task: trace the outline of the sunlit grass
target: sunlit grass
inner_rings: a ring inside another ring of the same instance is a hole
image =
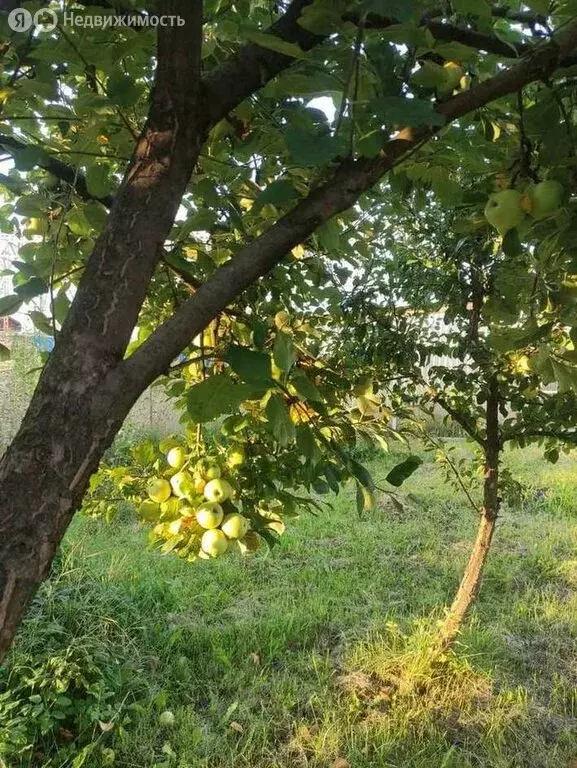
[[[412,477],[403,492],[414,498],[401,513],[380,498],[378,511],[359,520],[351,492],[338,497],[333,513],[291,523],[280,547],[247,559],[232,557],[192,566],[144,550],[144,534],[129,518],[107,525],[78,518],[67,538],[59,566],[22,635],[17,649],[40,648],[48,621],[62,626],[61,643],[84,638],[106,647],[130,671],[125,688],[139,703],[121,735],[116,729],[101,738],[116,753],[116,766],[199,768],[329,768],[341,758],[355,768],[383,766],[393,768],[560,768],[577,756],[577,462],[565,456],[552,468],[534,450],[508,452],[506,461],[519,472],[529,488],[522,511],[504,510],[480,595],[469,624],[443,666],[430,666],[430,648],[439,620],[458,583],[476,525],[475,515],[430,462]],[[175,727],[162,729],[157,716],[166,707],[175,712]],[[375,476],[382,477],[393,459],[383,458],[373,464]],[[84,765],[101,767],[101,759],[94,755]]]

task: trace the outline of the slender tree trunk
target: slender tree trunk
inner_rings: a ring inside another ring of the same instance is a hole
[[[459,633],[470,608],[475,599],[479,589],[483,570],[487,559],[498,515],[500,502],[498,488],[499,461],[501,446],[498,419],[499,400],[497,383],[494,378],[490,382],[486,408],[486,437],[484,446],[485,458],[485,469],[483,499],[483,506],[477,536],[468,562],[457,592],[442,627],[439,646],[442,653],[452,646]]]

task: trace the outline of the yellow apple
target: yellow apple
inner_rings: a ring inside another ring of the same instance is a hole
[[[221,529],[229,539],[242,539],[248,531],[250,524],[246,518],[237,513],[226,515],[221,525]]]
[[[162,478],[153,478],[147,488],[148,496],[156,503],[160,504],[168,500],[171,495],[171,486],[169,482]]]
[[[224,514],[222,507],[217,502],[205,502],[198,507],[196,511],[196,521],[205,529],[213,529],[218,527],[223,520]]]
[[[201,539],[201,549],[207,554],[212,557],[217,557],[225,552],[228,547],[228,541],[224,533],[218,529],[206,530]]]
[[[232,486],[225,480],[219,478],[208,481],[204,489],[204,495],[208,502],[222,502],[233,497],[234,493]]]
[[[185,453],[182,447],[174,447],[170,449],[167,455],[167,461],[170,466],[178,470],[182,468],[185,462],[186,458]]]

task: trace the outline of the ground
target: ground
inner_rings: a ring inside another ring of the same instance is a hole
[[[78,517],[68,535],[52,578],[37,600],[9,663],[16,670],[44,661],[42,675],[54,674],[52,658],[89,666],[88,683],[74,682],[75,690],[93,688],[92,699],[102,708],[99,717],[90,714],[78,741],[87,745],[82,761],[70,725],[70,705],[63,701],[62,726],[52,730],[32,757],[6,765],[102,766],[114,764],[123,768],[347,768],[565,768],[577,766],[577,460],[567,456],[551,466],[533,449],[508,453],[507,460],[528,487],[522,511],[504,509],[479,598],[468,626],[442,672],[427,673],[427,649],[443,610],[457,586],[476,527],[475,515],[429,459],[402,489],[413,501],[401,511],[381,497],[377,511],[358,519],[352,491],[337,499],[333,512],[291,522],[279,548],[249,558],[233,557],[192,565],[146,551],[142,544],[145,533],[125,514],[111,525]],[[383,479],[392,461],[385,456],[370,461],[375,478]],[[167,708],[175,714],[175,725],[161,726],[158,714]],[[61,756],[48,763],[56,742]]]

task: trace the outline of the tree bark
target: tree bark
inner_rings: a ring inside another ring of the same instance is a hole
[[[218,271],[127,360],[123,359],[153,272],[209,128],[227,111],[292,62],[289,57],[248,44],[233,58],[234,66],[223,65],[203,78],[200,74],[200,50],[202,35],[202,0],[164,0],[164,12],[186,17],[185,26],[159,30],[157,75],[150,113],[121,187],[113,203],[107,227],[94,248],[69,313],[17,436],[0,462],[0,657],[2,661],[25,609],[47,571],[75,510],[79,507],[90,478],[139,394],[166,368],[182,348],[250,284],[275,266],[293,246],[308,237],[320,223],[352,204],[416,146],[434,135],[438,128],[399,132],[375,159],[346,160],[330,179]],[[449,122],[553,72],[577,45],[577,23],[572,23],[556,39],[537,48],[518,65],[441,104],[437,109]],[[306,49],[321,41],[298,26],[298,13],[311,0],[294,0],[285,16],[271,30]]]
[[[458,635],[469,611],[479,591],[483,570],[487,560],[499,511],[500,502],[498,489],[499,475],[499,461],[502,444],[498,421],[499,396],[497,382],[492,378],[489,387],[486,408],[486,437],[484,442],[485,464],[483,503],[477,535],[471,554],[457,592],[441,629],[439,647],[440,653],[450,649]]]

